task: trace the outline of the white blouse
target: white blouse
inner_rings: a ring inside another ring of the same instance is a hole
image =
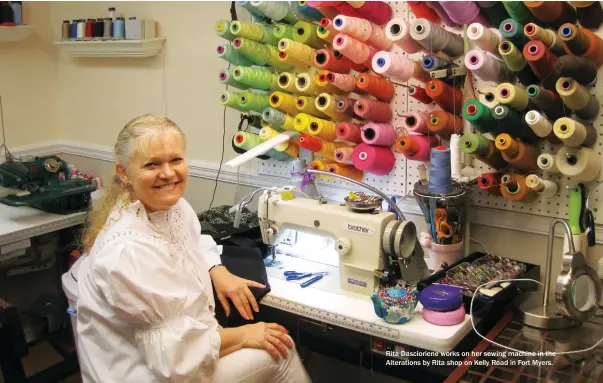
[[[209,382],[219,355],[221,339],[217,331],[220,327],[214,315],[214,299],[208,268],[220,263],[220,251],[211,237],[200,234],[200,224],[193,208],[182,198],[171,210],[147,214],[142,204],[138,201],[113,212],[104,231],[98,236],[78,277],[79,295],[77,305],[78,352],[83,381],[108,383],[117,382]]]

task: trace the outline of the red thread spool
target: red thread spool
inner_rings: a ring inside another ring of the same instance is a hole
[[[424,104],[429,104],[434,101],[427,95],[427,94],[425,89],[421,87],[417,86],[409,86],[408,90],[408,94],[412,97],[416,99],[418,101]]]
[[[426,94],[443,109],[451,113],[458,114],[462,107],[462,93],[460,90],[449,85],[440,80],[431,80],[426,85]]]
[[[304,133],[302,133],[298,138],[298,143],[299,147],[301,147],[311,151],[315,153],[321,151],[323,145],[322,141],[318,138],[314,136]]]
[[[588,48],[582,56],[592,61],[598,69],[603,63],[603,39],[596,35],[591,31],[585,28],[576,28],[575,26],[571,26],[580,31],[580,33],[586,36],[589,42]],[[568,55],[574,55],[568,48],[567,43],[565,46],[565,50]]]
[[[356,84],[357,88],[361,89],[366,92],[378,99],[382,101],[390,102],[394,97],[395,91],[393,84],[383,77],[371,75],[367,73],[364,73],[359,75],[356,79]]]
[[[428,20],[434,23],[440,23],[441,20],[436,12],[432,8],[427,5],[425,1],[406,1],[411,10],[417,18],[423,18]]]
[[[379,1],[366,1],[363,6],[358,9],[358,10],[362,17],[379,25],[383,25],[387,23],[392,17],[393,12],[391,6],[385,2]]]
[[[330,32],[334,34],[338,33],[338,32],[334,27],[331,19],[327,18],[322,18],[320,22],[320,25],[324,28],[328,30]]]
[[[477,183],[479,188],[487,192],[496,196],[501,196],[502,194],[500,189],[501,179],[501,173],[484,173],[477,179]]]
[[[328,2],[329,4],[338,3],[340,4],[334,5],[333,5],[337,11],[341,14],[348,16],[367,19],[361,13],[345,1],[340,1],[342,2]]]
[[[94,21],[93,21],[90,19],[88,19],[85,24],[85,37],[87,37],[92,38],[94,34],[93,31]]]
[[[377,175],[388,175],[395,165],[395,154],[389,149],[384,147],[372,146],[365,143],[361,143],[355,147],[352,157],[353,165],[358,169]]]
[[[341,122],[336,124],[336,133],[337,139],[346,141],[357,144],[362,143],[361,127],[357,124],[348,122]]]
[[[352,117],[358,119],[362,119],[354,113],[354,106],[356,102],[356,100],[342,96],[337,96],[336,99],[337,105],[336,103],[336,108],[339,113],[345,113]]]
[[[544,87],[548,89],[555,89],[555,83],[559,77],[555,73],[555,63],[558,57],[547,49],[543,42],[534,39],[526,44],[523,49],[523,54],[533,71],[541,80]]]
[[[320,69],[323,69],[338,73],[347,74],[352,69],[358,71],[365,71],[365,66],[360,64],[360,68],[348,58],[336,51],[334,52],[324,48],[315,51],[313,54],[313,58],[314,66]]]
[[[393,114],[389,104],[379,101],[367,99],[359,99],[354,106],[354,110],[357,115],[364,119],[375,122],[388,122],[392,120]]]
[[[408,136],[399,136],[396,140],[395,145],[396,151],[403,153],[404,156],[410,160],[424,162],[430,162],[430,156],[431,148],[438,145],[438,139],[434,136],[410,135]]]

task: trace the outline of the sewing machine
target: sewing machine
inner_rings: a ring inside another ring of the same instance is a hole
[[[91,193],[97,189],[96,181],[72,177],[67,163],[57,156],[50,156],[34,157],[29,160],[8,160],[0,165],[0,186],[15,190],[16,192],[0,198],[0,203],[12,206],[30,206],[46,212],[61,214],[67,214],[88,210],[91,199]]]
[[[338,204],[297,196],[286,188],[281,191],[265,190],[259,199],[258,212],[263,242],[269,245],[279,245],[288,229],[333,238],[334,250],[338,256],[340,290],[355,294],[370,296],[384,278],[384,272],[394,272],[401,279],[410,284],[415,284],[429,274],[424,258],[423,251],[418,241],[414,222],[397,220],[394,213],[379,210],[382,200],[377,198],[368,203],[346,199],[346,203]]]

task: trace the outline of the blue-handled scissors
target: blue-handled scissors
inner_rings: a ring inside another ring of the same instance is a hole
[[[293,271],[285,271],[284,274],[287,281],[298,280],[309,277],[314,276],[314,277],[300,284],[301,287],[304,288],[310,285],[323,278],[329,272],[308,273],[304,273]]]

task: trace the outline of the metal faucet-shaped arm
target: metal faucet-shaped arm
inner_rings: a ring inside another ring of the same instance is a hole
[[[405,221],[406,219],[403,214],[399,207],[386,195],[376,188],[372,186],[362,182],[343,176],[334,173],[317,170],[311,169],[307,169],[306,171],[311,174],[315,174],[324,175],[331,177],[338,178],[348,182],[365,188],[373,192],[383,198],[388,204],[395,212],[401,220]]]
[[[543,301],[543,305],[545,308],[548,306],[550,289],[550,284],[552,269],[552,258],[554,235],[554,231],[555,227],[559,222],[563,225],[568,242],[568,248],[570,253],[573,254],[575,253],[575,248],[572,235],[571,230],[568,224],[565,220],[561,219],[556,219],[551,222],[549,229],[547,251],[546,263],[545,268],[545,280]]]

